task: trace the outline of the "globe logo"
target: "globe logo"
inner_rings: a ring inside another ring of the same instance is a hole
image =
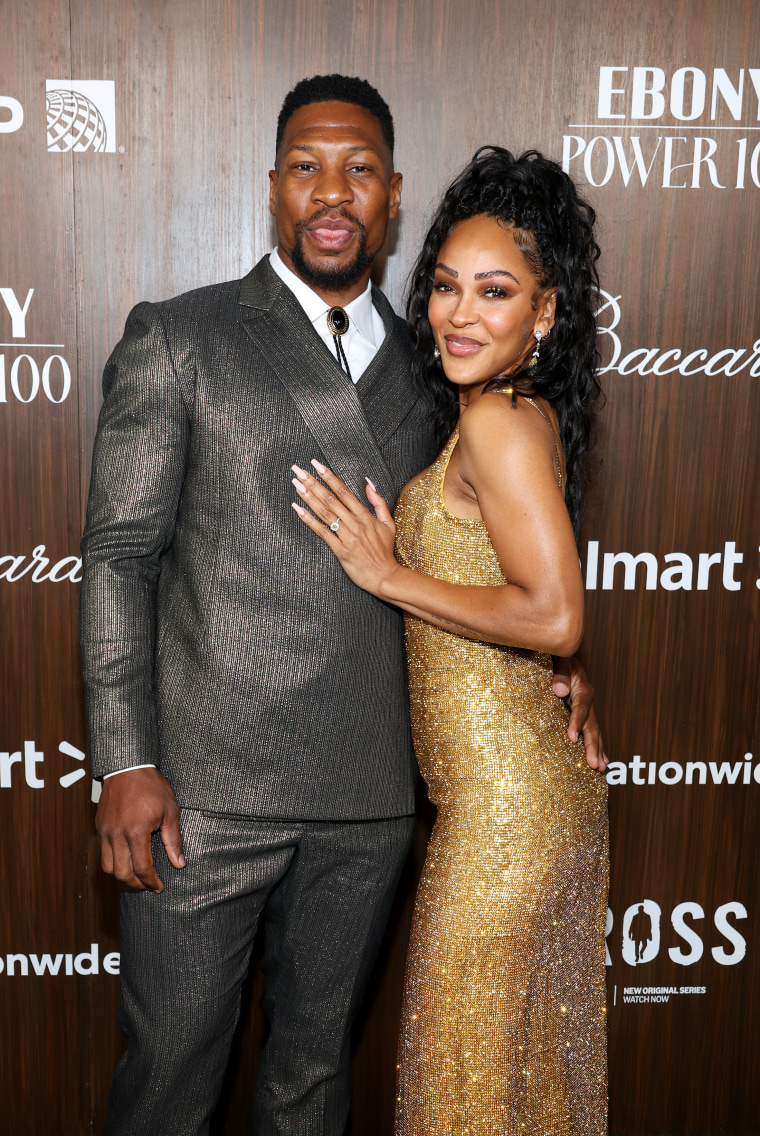
[[[83,152],[89,150],[96,152],[105,152],[107,143],[107,135],[106,126],[100,110],[92,101],[79,92],[59,89],[47,91],[47,133],[48,151],[57,152]]]

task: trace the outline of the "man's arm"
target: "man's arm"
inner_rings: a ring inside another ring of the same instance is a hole
[[[80,641],[88,718],[90,760],[94,776],[126,771],[105,781],[96,819],[103,867],[131,886],[161,888],[150,855],[150,833],[160,827],[172,863],[180,867],[181,847],[176,800],[170,786],[156,769],[134,769],[139,765],[159,764],[154,688],[155,604],[161,554],[171,545],[187,460],[189,415],[158,311],[144,303],[130,313],[124,335],[106,364],[103,383],[104,399],[95,442],[86,526],[82,543],[83,577],[80,604]]]
[[[554,656],[554,669],[553,690],[558,696],[569,700],[571,714],[567,732],[572,741],[582,740],[586,750],[586,760],[590,767],[602,772],[607,768],[608,758],[604,751],[603,742],[593,703],[594,697],[594,690],[583,667],[576,657],[566,658]]]

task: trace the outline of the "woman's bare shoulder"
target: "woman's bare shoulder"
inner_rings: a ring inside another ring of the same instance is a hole
[[[483,394],[469,405],[460,418],[460,438],[466,450],[476,452],[486,449],[492,455],[502,450],[514,451],[524,446],[532,449],[537,446],[544,450],[551,442],[551,428],[546,418],[537,409],[518,396],[513,404],[512,393],[498,388]]]

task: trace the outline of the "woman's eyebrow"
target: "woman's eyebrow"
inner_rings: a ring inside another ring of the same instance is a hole
[[[485,272],[477,273],[473,279],[481,280],[499,276],[507,276],[518,284],[521,282],[511,273],[506,270],[499,269],[495,269]]]

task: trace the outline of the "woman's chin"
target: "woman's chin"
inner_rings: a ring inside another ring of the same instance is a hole
[[[462,387],[469,387],[488,380],[488,375],[484,374],[484,368],[464,365],[460,360],[446,359],[443,362],[443,369],[447,379],[454,385]]]

